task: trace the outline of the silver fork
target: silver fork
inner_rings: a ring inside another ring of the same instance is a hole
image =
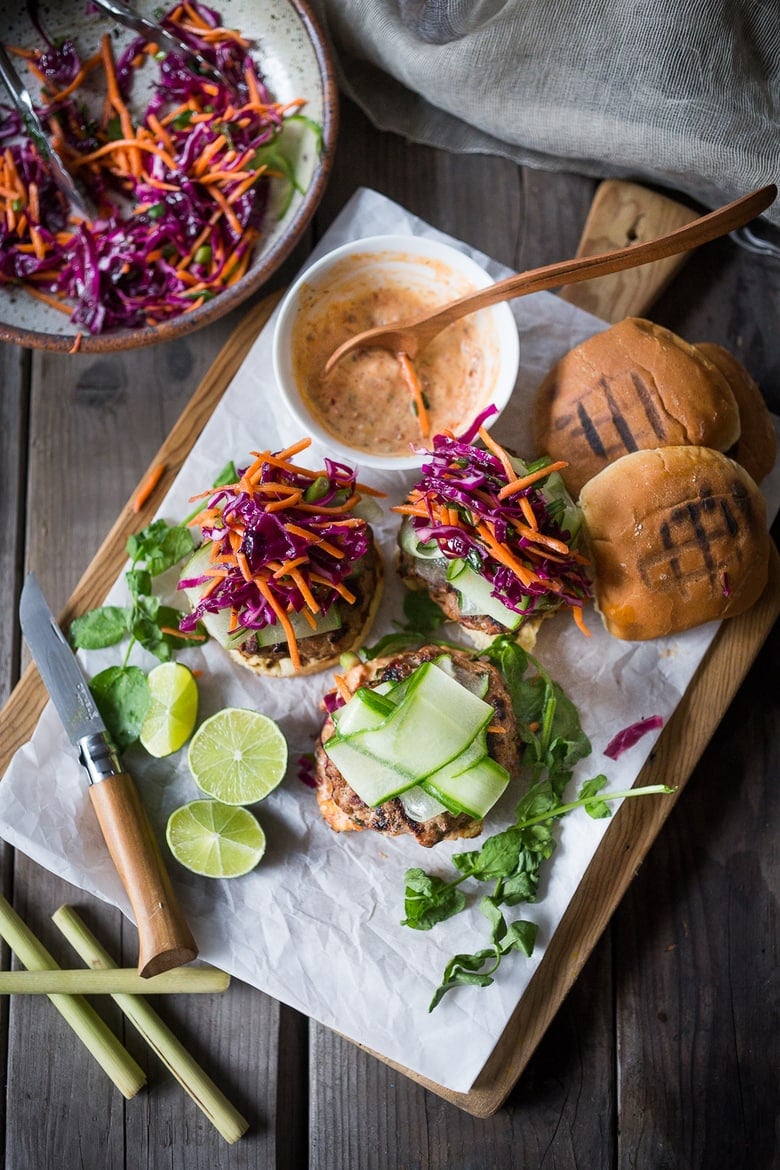
[[[143,35],[153,42],[184,57],[194,71],[211,80],[230,87],[229,81],[221,72],[181,38],[158,23],[138,13],[120,0],[91,0],[94,5],[123,25]]]
[[[31,96],[12,63],[4,46],[0,42],[0,79],[7,90],[14,106],[21,116],[30,138],[35,144],[44,163],[58,187],[75,213],[84,219],[91,218],[87,204],[52,144],[46,129],[36,112]]]

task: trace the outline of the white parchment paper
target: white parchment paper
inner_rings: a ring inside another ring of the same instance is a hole
[[[446,963],[455,952],[478,950],[487,942],[487,923],[475,906],[426,934],[402,927],[404,872],[412,864],[446,874],[451,853],[473,846],[455,842],[424,850],[411,839],[385,839],[371,832],[334,834],[319,817],[313,792],[297,779],[297,759],[311,749],[320,720],[319,701],[332,680],[329,673],[304,679],[264,680],[235,665],[215,644],[182,655],[200,674],[200,714],[205,717],[228,705],[254,707],[279,721],[289,742],[290,768],[284,783],[255,810],[269,837],[266,856],[254,872],[237,880],[199,878],[170,862],[173,879],[200,948],[201,958],[448,1089],[467,1092],[485,1063],[536,968],[609,823],[576,812],[563,820],[537,903],[512,914],[539,923],[534,957],[509,956],[488,989],[463,987],[449,993],[432,1014],[426,1009]],[[601,754],[614,734],[636,720],[655,715],[669,718],[715,633],[716,624],[648,644],[620,642],[609,637],[591,611],[589,640],[565,616],[544,624],[535,653],[576,702],[595,750],[579,767],[571,787],[603,770],[614,792],[631,786],[660,733],[650,733],[614,763]],[[108,856],[88,796],[85,775],[49,703],[32,738],[16,754],[0,786],[0,835],[46,868],[130,914],[128,901]],[[271,372],[272,316],[216,410],[158,513],[171,522],[189,514],[189,497],[207,487],[230,457],[243,466],[251,449],[280,447],[301,437],[291,420],[280,410]],[[530,454],[526,420],[531,395],[552,362],[605,324],[545,292],[513,301],[521,339],[521,369],[514,399],[493,431],[498,439]],[[361,189],[334,223],[310,259],[348,240],[385,232],[432,235],[458,244],[377,193]],[[168,813],[199,795],[186,765],[186,750],[159,761],[134,748],[124,757],[162,840]],[[401,618],[402,589],[391,570],[397,520],[388,510],[414,478],[413,473],[361,474],[362,480],[387,492],[383,522],[376,527],[388,568],[384,598],[372,641],[392,629],[393,618]],[[486,835],[509,825],[519,790],[510,790],[486,821]],[[115,648],[82,656],[89,674],[118,661]],[[778,469],[764,484],[773,515],[780,497]],[[460,243],[497,278],[507,270]],[[122,575],[109,595],[108,603],[123,604],[127,596]],[[313,448],[299,458],[314,467],[324,453]],[[155,663],[139,654],[136,661],[147,667]]]

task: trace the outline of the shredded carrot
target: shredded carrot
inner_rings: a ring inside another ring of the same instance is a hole
[[[139,486],[133,502],[133,511],[137,513],[141,510],[152,494],[159,483],[166,469],[166,464],[162,462],[155,465],[148,473]]]
[[[591,635],[584,621],[583,606],[571,606],[573,618],[578,627],[585,636],[590,637]]]
[[[538,469],[533,472],[515,478],[499,490],[498,497],[501,501],[521,491],[549,475],[566,467],[567,463],[563,461],[558,461]]]
[[[83,335],[82,331],[78,331],[71,346],[68,351],[69,354],[74,354],[78,352],[81,346]]]
[[[478,432],[480,438],[486,447],[501,461],[508,480],[515,479],[515,471],[508,454],[503,447],[498,444],[484,427],[480,427]]]
[[[413,363],[409,355],[400,351],[396,356],[401,368],[402,373],[407,386],[411,394],[422,438],[428,438],[430,434],[430,422],[426,404],[418,376]]]

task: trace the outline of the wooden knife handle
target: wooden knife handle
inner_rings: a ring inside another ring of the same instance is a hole
[[[144,977],[153,976],[191,961],[197,956],[197,947],[176,898],[156,839],[131,777],[124,772],[109,776],[89,786],[90,795],[106,843],[134,911],[139,937],[138,973]]]

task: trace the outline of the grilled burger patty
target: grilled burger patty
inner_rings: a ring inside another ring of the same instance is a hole
[[[443,813],[425,822],[418,822],[408,817],[401,800],[397,797],[373,808],[365,804],[325,753],[323,745],[334,731],[333,721],[327,717],[315,749],[315,770],[318,804],[323,817],[335,831],[370,829],[388,835],[412,834],[422,846],[429,847],[444,839],[474,837],[481,832],[483,822],[462,814]],[[490,726],[502,729],[487,732],[488,753],[512,775],[518,771],[519,755],[516,722],[510,696],[500,673],[492,664],[474,659],[459,651],[447,651],[458,678],[473,675],[488,675],[488,688],[484,698],[496,711]],[[362,667],[349,675],[347,681],[353,691],[361,685],[403,680],[424,662],[439,658],[443,652],[440,646],[431,645]]]
[[[415,590],[426,590],[431,598],[442,610],[448,621],[454,622],[469,630],[486,635],[491,638],[509,633],[508,628],[489,615],[463,615],[460,610],[458,591],[446,580],[445,571],[436,563],[414,557],[403,549],[398,549],[398,571],[406,587]]]

